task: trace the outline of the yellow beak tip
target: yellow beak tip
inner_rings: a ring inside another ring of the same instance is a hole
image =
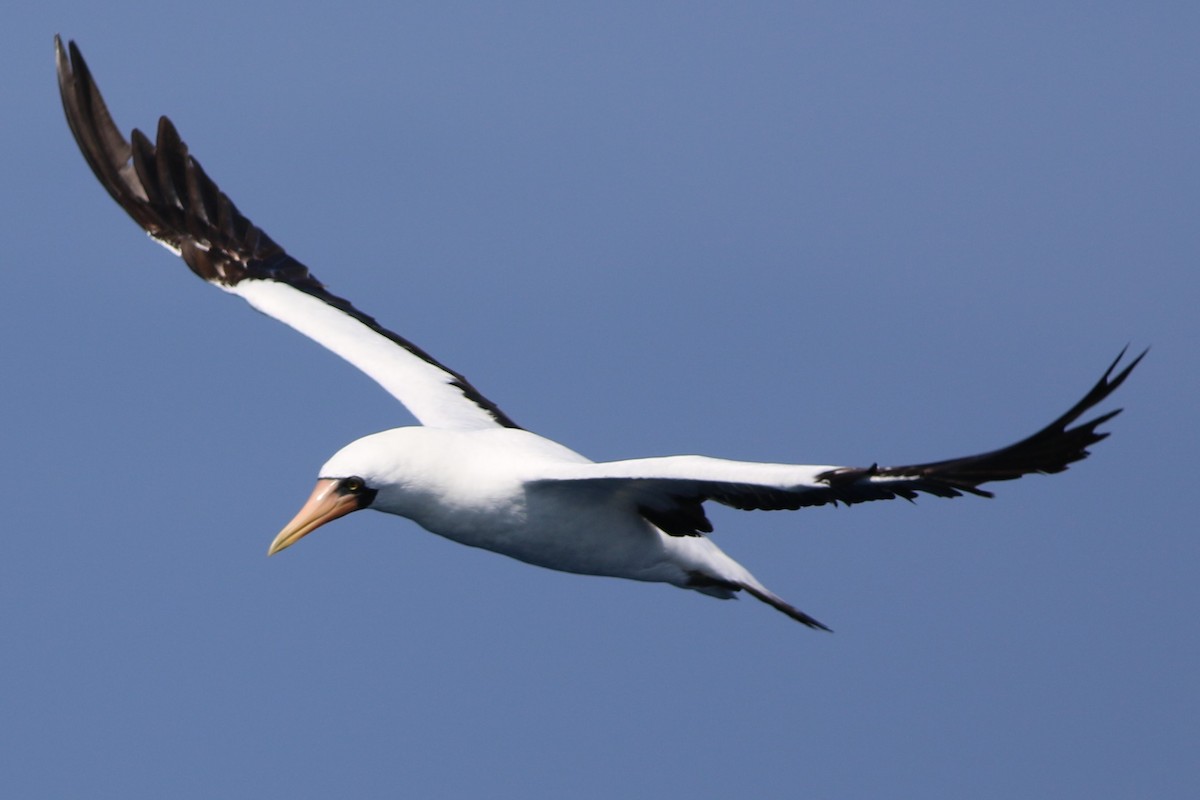
[[[337,492],[338,480],[325,478],[319,480],[309,499],[301,510],[275,538],[268,548],[267,555],[269,557],[291,546],[320,526],[356,510],[360,507],[355,495]]]
[[[281,542],[277,540],[271,543],[267,551],[267,556],[270,557],[275,555],[290,546],[291,542]]]

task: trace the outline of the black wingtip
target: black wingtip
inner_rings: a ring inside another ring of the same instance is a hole
[[[920,492],[946,497],[955,497],[965,492],[991,498],[992,492],[977,488],[983,483],[1012,480],[1028,474],[1052,474],[1061,472],[1089,455],[1089,448],[1111,435],[1097,429],[1121,413],[1121,408],[1107,411],[1089,420],[1078,422],[1083,415],[1105,400],[1120,387],[1149,352],[1147,348],[1122,366],[1128,352],[1128,344],[1086,394],[1065,413],[1034,434],[1004,448],[972,456],[922,464],[895,467],[839,468],[818,474],[816,479],[829,485],[829,493],[824,502],[840,501],[849,504],[863,501],[901,497],[911,499]]]
[[[1149,353],[1150,347],[1146,347],[1118,374],[1116,378],[1112,379],[1109,384],[1111,388],[1110,391],[1120,386],[1132,371],[1143,359]],[[1128,343],[1120,352],[1105,374],[1104,378],[1108,379],[1112,372],[1124,357],[1129,347]]]
[[[1121,369],[1114,378],[1113,374],[1126,356],[1129,348],[1128,343],[1118,354],[1098,381],[1092,391],[1094,393],[1101,393],[1101,397],[1108,395],[1122,384],[1133,370],[1149,352],[1149,348],[1145,349]]]
[[[1047,429],[1057,427],[1065,431],[1068,426],[1090,409],[1105,400],[1119,388],[1149,352],[1148,346],[1114,376],[1113,374],[1127,353],[1129,345],[1126,345],[1093,387],[1077,404]],[[1119,414],[1122,409],[1117,409],[1080,425],[1074,430],[1087,429],[1095,435],[1095,428]]]

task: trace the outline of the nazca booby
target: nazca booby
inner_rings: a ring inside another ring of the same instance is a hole
[[[406,517],[435,534],[551,569],[670,584],[724,599],[745,592],[811,628],[829,628],[780,598],[703,535],[713,530],[702,504],[712,501],[743,510],[773,510],[931,495],[992,497],[981,484],[1064,470],[1108,434],[1096,429],[1120,409],[1077,424],[1079,418],[1123,383],[1145,352],[1117,371],[1124,350],[1080,401],[1043,429],[1013,445],[978,455],[895,467],[756,463],[689,455],[595,463],[560,444],[523,429],[465,378],[326,289],[307,269],[238,211],[191,155],[169,118],[160,118],[154,143],[136,128],[128,141],[117,129],[77,46],[55,38],[57,71],[63,105],[71,131],[90,168],[111,196],[151,237],[181,257],[195,274],[308,336],[358,367],[408,408],[421,425],[388,430],[358,439],[337,452],[321,469],[311,498],[270,544],[269,554],[277,553],[328,522],[359,509],[370,508]]]

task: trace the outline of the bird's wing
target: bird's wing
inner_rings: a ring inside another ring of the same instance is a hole
[[[238,211],[191,155],[168,118],[160,118],[155,143],[135,128],[128,142],[115,125],[78,47],[71,41],[68,52],[56,36],[56,61],[61,96],[69,127],[90,168],[112,197],[151,237],[180,256],[199,277],[248,301],[252,306],[303,333],[359,368],[404,404],[421,423],[433,427],[464,429],[519,426],[466,380],[399,335],[392,333],[343,299],[330,293],[305,267]]]
[[[1057,473],[1089,455],[1087,448],[1109,435],[1096,429],[1119,413],[1117,409],[1071,427],[1085,413],[1117,389],[1145,355],[1145,351],[1114,375],[1124,349],[1097,383],[1077,404],[1042,430],[1010,446],[982,454],[915,465],[888,467],[873,465],[866,467],[794,465],[735,461],[689,455],[560,466],[555,473],[533,483],[539,490],[594,493],[619,503],[627,503],[664,532],[678,536],[699,535],[713,530],[701,504],[709,500],[744,510],[779,510],[821,505],[901,498],[912,500],[922,493],[951,498],[966,493],[986,497],[993,495],[979,486],[988,482],[1010,480],[1032,473]]]

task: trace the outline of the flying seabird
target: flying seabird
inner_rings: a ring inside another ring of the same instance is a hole
[[[555,570],[665,583],[727,600],[743,591],[811,628],[830,629],[774,594],[703,534],[713,531],[703,505],[708,500],[743,510],[774,510],[932,495],[992,497],[981,485],[1034,473],[1057,473],[1089,455],[1087,448],[1109,435],[1096,429],[1119,413],[1119,408],[1077,425],[1079,418],[1118,389],[1146,352],[1119,369],[1125,349],[1081,400],[1046,427],[1010,446],[978,455],[895,467],[756,463],[693,455],[596,462],[523,428],[462,376],[325,288],[308,270],[244,216],[202,169],[166,116],[160,118],[154,143],[136,128],[127,141],[114,123],[78,47],[55,38],[58,79],[67,121],[84,158],[108,193],[153,239],[179,255],[196,275],[306,335],[358,367],[402,403],[421,424],[370,434],[340,449],[320,470],[316,487],[300,511],[269,544],[268,555],[282,551],[327,522],[366,507],[404,517],[443,537]]]

